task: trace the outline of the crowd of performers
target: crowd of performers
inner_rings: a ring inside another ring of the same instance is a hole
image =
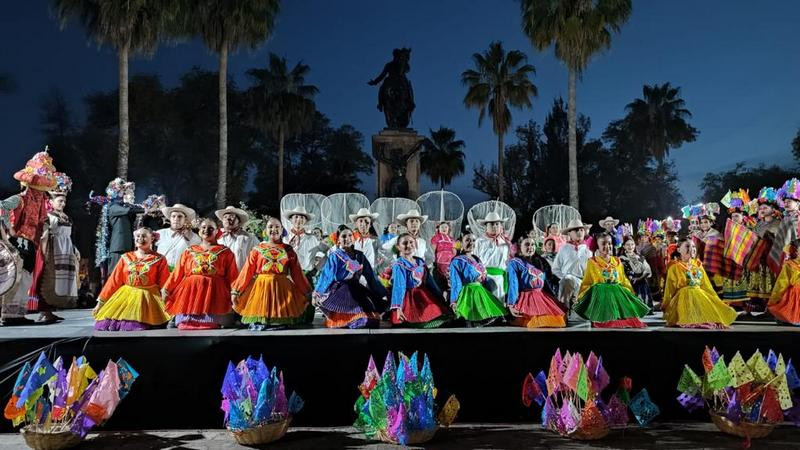
[[[282,212],[282,218],[268,217],[254,233],[244,228],[251,218],[247,211],[230,205],[203,219],[184,204],[165,205],[160,196],[135,205],[135,184],[117,178],[108,185],[105,195],[91,198],[102,206],[96,253],[105,280],[93,312],[96,330],[127,331],[173,326],[185,330],[241,326],[257,330],[309,325],[319,309],[328,328],[372,328],[386,322],[394,326],[419,327],[508,325],[533,328],[567,326],[569,321],[588,321],[597,328],[645,328],[642,318],[660,309],[667,326],[716,329],[729,327],[739,316],[770,314],[780,323],[800,325],[800,264],[797,259],[800,182],[793,178],[778,188],[764,187],[752,201],[745,190],[730,192],[720,201],[728,210],[723,232],[715,228],[720,208],[718,203],[688,205],[681,212],[690,225],[681,231],[681,219],[641,220],[636,228],[607,216],[596,229],[578,220],[548,226],[543,235],[532,232],[514,243],[504,230],[508,218],[493,210],[480,219],[480,236],[467,230],[457,237],[452,222],[440,221],[429,240],[419,231],[428,217],[415,208],[396,216],[380,237],[373,228],[378,214],[361,207],[331,234],[305,228],[315,218],[301,206]],[[66,175],[56,172],[48,153],[37,153],[15,177],[24,186],[21,193],[3,201],[0,230],[2,325],[58,322],[55,309],[73,307],[77,296],[79,255],[71,240],[71,221],[63,211],[71,183]],[[160,229],[142,226],[141,216],[157,213],[170,225]],[[24,316],[32,311],[40,313],[36,322]]]

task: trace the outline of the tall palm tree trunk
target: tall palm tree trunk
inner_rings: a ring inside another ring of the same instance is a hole
[[[119,99],[118,98],[119,130],[117,172],[117,176],[127,180],[128,174],[128,167],[130,143],[129,128],[129,112],[128,89],[128,66],[129,46],[125,45],[120,47],[118,51]]]
[[[226,206],[227,196],[227,163],[228,157],[227,134],[227,71],[228,49],[227,43],[223,45],[219,53],[219,75],[218,86],[219,108],[219,157],[218,172],[217,207],[221,209]]]
[[[283,196],[284,184],[284,146],[285,134],[283,126],[279,127],[278,146],[278,201],[279,203]]]
[[[569,177],[569,198],[570,206],[579,210],[579,193],[578,178],[577,155],[576,128],[576,72],[573,68],[569,70],[568,95],[568,155]]]
[[[498,133],[498,197],[501,202],[504,198],[504,187],[505,183],[504,172],[504,133]]]

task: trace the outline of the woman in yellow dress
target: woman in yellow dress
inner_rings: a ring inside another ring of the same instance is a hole
[[[251,329],[262,330],[268,327],[279,327],[300,324],[308,321],[308,308],[311,288],[299,264],[297,255],[291,245],[283,243],[281,235],[283,229],[280,220],[271,217],[267,224],[268,241],[261,243],[252,249],[236,280],[232,286],[232,299],[234,310],[242,316],[242,323],[249,324]],[[313,308],[309,310],[313,314]]]
[[[678,244],[679,259],[670,263],[667,271],[662,308],[667,326],[674,326],[686,328],[705,328],[709,329],[728,328],[737,316],[736,311],[722,301],[716,293],[700,261],[696,259],[697,250],[693,241],[688,238],[682,238]]]
[[[166,323],[170,317],[165,311],[161,290],[170,275],[166,261],[163,256],[152,250],[154,232],[144,226],[134,231],[134,240],[137,250],[123,254],[98,296],[98,303],[93,312],[96,330],[107,331],[138,331],[160,326]]]
[[[632,286],[625,274],[624,267],[619,258],[613,256],[613,240],[610,234],[603,232],[597,236],[595,241],[598,248],[594,256],[588,260],[574,310],[581,317],[592,322],[592,327],[603,328],[643,328],[647,326],[639,319],[649,313],[649,308],[634,294]]]

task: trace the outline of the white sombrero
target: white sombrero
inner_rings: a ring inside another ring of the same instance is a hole
[[[504,223],[509,219],[503,218],[495,211],[491,211],[486,215],[484,219],[478,219],[477,222],[482,225],[484,224],[497,222]]]
[[[617,219],[616,219],[611,216],[607,216],[606,218],[601,220],[598,222],[600,226],[605,228],[605,224],[608,222],[612,222],[614,224],[611,226],[616,226],[621,222]]]
[[[580,220],[572,219],[562,231],[562,234],[567,234],[571,231],[579,228],[583,228],[587,231],[593,226],[590,224],[585,224]]]
[[[226,214],[232,214],[236,215],[239,219],[240,223],[243,224],[249,220],[249,214],[245,211],[241,209],[231,206],[227,206],[226,208],[215,211],[216,216],[221,222]]]
[[[307,212],[304,206],[298,206],[293,209],[283,212],[283,217],[288,220],[291,220],[291,216],[300,215],[305,217],[307,221],[313,220],[314,216],[313,214]]]
[[[196,218],[196,214],[194,210],[182,204],[178,203],[170,207],[162,207],[161,211],[165,218],[169,219],[171,213],[176,211],[184,214],[189,222],[193,222]]]
[[[372,213],[366,208],[361,208],[354,214],[349,214],[349,218],[351,222],[355,222],[358,218],[367,217],[374,221],[378,216],[379,218],[379,213]]]
[[[410,209],[407,213],[398,215],[396,218],[397,222],[404,225],[406,224],[407,220],[414,218],[418,218],[422,224],[428,219],[428,215],[423,215],[416,209]]]

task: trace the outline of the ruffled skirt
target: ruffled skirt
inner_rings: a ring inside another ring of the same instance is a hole
[[[649,308],[634,294],[616,283],[597,283],[590,287],[586,293],[580,298],[574,308],[575,312],[581,317],[592,322],[594,327],[605,328],[642,328],[647,326],[638,319],[648,314]]]
[[[667,326],[675,326],[689,328],[727,328],[738,317],[735,310],[720,300],[715,294],[707,292],[698,286],[686,286],[678,290],[668,302],[664,311],[664,316]]]
[[[556,300],[541,289],[531,289],[520,293],[517,301],[514,307],[523,315],[520,317],[514,317],[511,322],[512,325],[530,328],[544,328],[548,327],[557,328],[566,326],[565,311]]]
[[[400,309],[405,317],[404,321],[399,319],[397,311],[392,311],[391,318],[392,325],[403,325],[420,328],[436,328],[448,322],[451,318],[451,314],[450,309],[446,303],[428,290],[427,288],[421,286],[416,288],[407,289]]]
[[[463,286],[457,298],[455,312],[457,318],[462,318],[471,322],[479,322],[491,319],[503,317],[508,313],[503,303],[496,298],[485,288],[479,282],[473,282]]]
[[[792,285],[785,290],[779,302],[767,306],[769,311],[777,321],[790,324],[797,326],[800,326],[800,285]]]
[[[378,326],[380,319],[380,314],[385,308],[384,302],[356,280],[351,280],[344,282],[336,282],[329,288],[327,297],[318,305],[325,317],[325,326],[331,328],[373,328]]]
[[[94,315],[96,321],[94,329],[104,331],[132,331],[143,330],[162,325],[170,320],[170,316],[166,313],[158,286],[144,287],[136,287],[123,285],[106,301]]]
[[[259,274],[248,288],[240,297],[233,309],[242,316],[242,323],[273,325],[293,325],[307,322],[306,312],[309,301],[303,293],[285,274]]]
[[[230,287],[226,281],[219,276],[197,275],[187,276],[167,299],[167,311],[176,317],[176,325],[181,329],[206,329],[219,328],[231,312]]]

